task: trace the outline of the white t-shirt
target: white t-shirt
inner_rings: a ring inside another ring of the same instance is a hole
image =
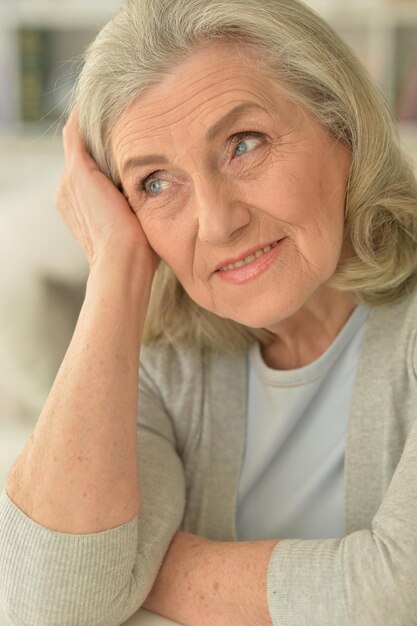
[[[340,538],[344,536],[344,454],[350,404],[361,344],[370,308],[359,304],[331,345],[317,360],[301,368],[289,370],[276,370],[268,367],[262,357],[259,343],[254,344],[249,351],[248,412],[247,417],[246,445],[239,487],[236,520],[238,540],[248,540],[296,538],[306,539],[325,538]]]

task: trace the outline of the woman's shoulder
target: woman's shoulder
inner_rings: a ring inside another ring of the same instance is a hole
[[[170,368],[174,366],[185,371],[189,370],[192,371],[200,365],[212,363],[222,364],[226,367],[245,358],[246,350],[227,351],[221,352],[206,347],[202,348],[186,342],[179,342],[175,344],[160,344],[156,343],[148,344],[142,344],[140,352],[140,361],[144,367],[157,368]]]
[[[141,347],[140,356],[140,377],[149,379],[164,394],[174,393],[176,397],[183,395],[189,395],[191,390],[194,397],[198,396],[211,381],[226,380],[238,384],[245,375],[246,357],[248,353],[244,350],[233,352],[220,352],[206,347],[202,348],[185,342],[174,344],[145,344]]]
[[[151,343],[141,345],[140,354],[140,368],[154,378],[162,380],[169,373],[171,379],[181,376],[196,368],[201,358],[201,352],[195,349],[190,349],[189,347],[180,345]]]
[[[401,329],[406,330],[416,328],[417,322],[417,283],[414,288],[400,298],[381,305],[376,306],[371,308],[371,318],[373,318],[375,327],[379,321],[381,329],[383,325],[385,333],[394,333]],[[393,323],[391,326],[391,320]]]
[[[417,377],[417,286],[407,294],[399,299],[373,308],[370,313],[368,324],[369,326],[363,348],[379,363],[388,361],[392,366],[405,366],[407,362],[412,364]]]

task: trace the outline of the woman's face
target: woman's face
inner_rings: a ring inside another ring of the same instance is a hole
[[[125,192],[153,249],[171,268],[190,297],[206,310],[253,328],[270,328],[298,311],[313,295],[317,297],[324,282],[333,275],[342,252],[345,195],[352,154],[341,144],[330,138],[313,116],[294,104],[257,70],[256,63],[250,64],[249,55],[235,45],[217,42],[213,47],[202,49],[161,83],[151,88],[123,113],[112,132],[111,146]],[[282,239],[267,268],[252,279],[238,284],[226,281],[215,268],[250,251]],[[251,105],[236,114],[224,118],[233,109],[242,104]],[[164,157],[140,164],[139,159],[156,154]]]

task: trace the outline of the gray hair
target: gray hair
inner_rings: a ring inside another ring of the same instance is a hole
[[[404,297],[415,287],[417,280],[417,184],[411,159],[402,150],[393,115],[383,95],[353,52],[327,23],[299,0],[126,0],[119,11],[101,31],[85,52],[84,63],[74,93],[82,135],[89,151],[102,171],[119,187],[120,181],[110,146],[110,135],[121,113],[148,88],[159,83],[204,45],[220,40],[234,42],[261,59],[259,70],[273,77],[289,98],[309,110],[335,139],[343,141],[352,153],[352,163],[346,195],[344,237],[356,253],[353,258],[340,260],[335,272],[326,285],[342,292],[350,292],[358,302],[376,306]],[[257,340],[266,346],[274,337],[267,329],[252,329],[231,320],[221,318],[192,301],[170,268],[162,260],[154,279],[142,343],[164,344],[182,342],[225,352],[244,349]]]

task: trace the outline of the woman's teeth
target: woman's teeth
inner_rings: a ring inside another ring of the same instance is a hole
[[[256,259],[263,255],[264,253],[268,252],[277,245],[278,241],[277,241],[272,244],[262,249],[240,261],[226,266],[220,269],[219,271],[226,271],[241,267],[252,262]]]

